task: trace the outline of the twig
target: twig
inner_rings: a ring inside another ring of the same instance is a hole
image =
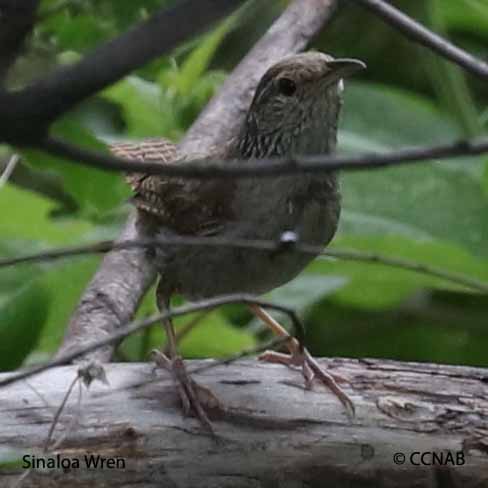
[[[322,252],[322,256],[332,257],[337,259],[361,262],[372,264],[379,264],[402,269],[439,278],[483,293],[488,293],[488,283],[480,281],[463,274],[445,271],[444,269],[409,260],[377,254],[378,253],[363,252],[352,250],[329,249]]]
[[[294,311],[288,307],[257,298],[251,295],[241,294],[237,294],[218,297],[182,306],[163,313],[157,314],[149,318],[139,321],[132,322],[120,328],[108,336],[65,354],[60,355],[47,363],[29,368],[19,373],[16,373],[0,381],[0,387],[8,385],[30,377],[51,368],[67,364],[80,357],[88,353],[103,347],[117,343],[129,335],[147,328],[158,322],[160,322],[169,318],[176,317],[229,304],[254,304],[266,309],[270,309],[279,311],[288,315],[292,322],[297,340],[303,345],[304,333],[303,325]]]
[[[62,179],[58,176],[47,171],[33,168],[23,163],[21,158],[14,171],[10,176],[8,180],[11,184],[15,185],[23,189],[35,192],[61,205],[54,212],[73,212],[78,209],[78,205],[75,199],[65,189],[62,184]],[[12,155],[0,161],[0,172],[5,171],[11,159]]]
[[[83,391],[82,388],[82,382],[80,379],[78,382],[78,391],[77,406],[76,415],[72,415],[72,416],[66,430],[51,447],[52,451],[56,450],[65,440],[72,432],[75,425],[75,423],[80,423],[81,415],[82,413],[81,408]]]
[[[73,380],[70,385],[64,396],[62,401],[60,405],[57,409],[49,430],[48,435],[45,442],[43,450],[45,452],[49,452],[49,445],[52,439],[53,434],[60,417],[72,392],[73,389],[78,382],[80,382],[80,377],[78,374]],[[81,395],[81,389],[80,392]]]
[[[20,159],[19,155],[15,154],[13,154],[10,158],[4,170],[0,176],[0,189],[7,183],[9,179],[16,167]]]
[[[50,449],[49,445],[52,439],[54,431],[59,421],[61,415],[71,394],[74,387],[78,383],[80,386],[78,401],[78,415],[80,415],[81,410],[80,406],[82,390],[81,389],[81,384],[79,375],[77,375],[70,384],[66,392],[60,405],[56,410],[45,441],[42,450],[43,453],[53,452],[68,435],[72,428],[74,422],[70,422],[68,429],[54,444]],[[33,468],[29,467],[24,473],[15,480],[11,488],[20,488],[27,477],[29,477],[32,472]],[[42,395],[26,381],[27,386],[38,396],[40,397],[43,402],[48,408],[52,408]]]
[[[428,29],[396,8],[382,0],[352,0],[356,3],[368,9],[401,32],[413,41],[419,43],[462,67],[467,71],[483,79],[488,80],[488,64],[476,58],[469,53],[451,43],[437,34]]]
[[[21,256],[4,258],[0,258],[0,268],[21,264],[54,260],[74,256],[96,253],[104,253],[117,250],[140,248],[152,248],[174,246],[226,247],[275,252],[294,252],[332,257],[339,259],[385,265],[432,276],[484,293],[488,293],[488,284],[465,275],[446,271],[440,268],[417,262],[394,257],[390,257],[374,253],[351,250],[329,249],[324,250],[323,247],[297,242],[291,243],[285,243],[281,241],[211,237],[177,236],[179,237],[151,238],[143,238],[135,240],[115,241],[109,240],[76,246],[51,249]]]
[[[341,170],[368,170],[438,159],[443,160],[462,156],[471,157],[488,153],[488,139],[468,141],[460,141],[441,145],[410,147],[382,153],[371,152],[355,155],[344,155],[330,156],[326,155],[304,156],[282,159],[277,158],[258,160],[232,161],[200,160],[177,165],[163,165],[159,162],[145,162],[128,160],[78,147],[67,142],[52,138],[47,138],[38,147],[54,155],[61,156],[75,163],[80,163],[110,171],[121,171],[163,175],[167,177],[181,177],[207,179],[220,178],[272,177],[279,175],[314,173]]]

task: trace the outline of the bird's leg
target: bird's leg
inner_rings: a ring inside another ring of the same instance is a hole
[[[162,322],[167,336],[169,357],[160,350],[152,350],[151,356],[157,366],[168,371],[172,374],[179,397],[181,401],[184,414],[189,415],[192,411],[204,427],[213,433],[213,428],[207,414],[204,409],[204,405],[210,408],[216,408],[220,407],[220,403],[213,393],[208,389],[200,385],[193,380],[187,371],[182,357],[178,354],[176,336],[172,320],[168,318]],[[157,297],[158,306],[161,312],[169,311],[169,301],[167,296],[162,296],[158,286]]]
[[[259,306],[255,305],[248,306],[254,314],[260,319],[277,335],[289,339],[286,344],[290,354],[285,354],[273,351],[266,351],[259,356],[259,360],[287,365],[300,367],[305,381],[305,385],[307,389],[311,389],[314,379],[317,379],[326,386],[334,393],[344,406],[348,412],[354,416],[355,409],[352,401],[348,395],[339,387],[338,382],[345,381],[343,377],[326,372],[310,354],[307,349],[301,350],[299,343],[295,338],[290,336],[288,332],[275,319]]]

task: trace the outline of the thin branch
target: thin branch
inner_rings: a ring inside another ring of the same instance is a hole
[[[143,238],[135,240],[115,241],[109,240],[69,247],[58,248],[20,256],[0,259],[0,268],[26,263],[48,261],[73,256],[97,253],[105,253],[115,250],[142,248],[152,248],[172,246],[226,247],[273,252],[293,252],[331,257],[338,259],[385,265],[439,278],[488,295],[488,283],[470,277],[462,274],[450,272],[443,269],[417,262],[395,257],[390,257],[374,253],[351,250],[329,249],[324,250],[322,246],[316,246],[298,242],[291,243],[280,241],[249,239],[232,239],[216,237],[203,237],[177,236],[179,237],[153,238]]]
[[[333,249],[328,249],[322,252],[322,256],[336,258],[342,260],[361,262],[369,264],[378,264],[401,269],[442,279],[485,294],[488,294],[488,283],[473,278],[463,274],[453,272],[449,272],[441,268],[436,267],[413,261],[395,257],[391,257],[375,253],[351,250]]]
[[[401,32],[413,41],[419,43],[435,52],[445,58],[457,64],[469,72],[485,80],[488,80],[488,64],[460,48],[454,45],[444,38],[428,29],[393,6],[382,0],[352,0],[366,8],[381,18],[386,22]]]
[[[20,160],[20,156],[16,154],[13,154],[9,159],[3,171],[0,175],[0,189],[7,183],[15,169]]]
[[[51,442],[55,429],[59,421],[59,419],[74,388],[77,383],[81,381],[80,376],[76,375],[72,381],[64,396],[60,405],[56,410],[53,420],[50,426],[46,440],[44,445],[43,452],[49,452],[49,446]]]
[[[304,156],[281,159],[276,158],[272,159],[238,161],[196,160],[177,165],[164,165],[159,162],[152,162],[123,159],[110,155],[78,147],[67,142],[53,138],[47,138],[38,147],[54,155],[63,157],[73,162],[87,165],[110,171],[121,171],[163,175],[167,177],[181,177],[205,179],[226,178],[272,177],[279,175],[314,173],[341,170],[368,170],[438,159],[441,160],[459,157],[472,157],[488,152],[488,138],[470,141],[462,141],[432,146],[409,147],[382,153],[372,152],[354,155],[326,155]]]
[[[56,427],[59,422],[60,417],[72,392],[73,389],[78,382],[81,387],[80,377],[77,375],[71,383],[67,390],[59,407],[55,411],[53,419],[50,425],[49,431],[43,446],[42,447],[42,452],[45,453],[51,452],[59,446],[63,440],[67,438],[72,429],[73,422],[70,422],[68,429],[54,444],[50,449],[50,444]],[[30,467],[21,474],[10,488],[21,488],[25,479],[29,477],[34,468]],[[40,393],[35,389],[27,381],[25,382],[28,386],[36,395],[40,397],[43,402],[47,407],[52,408]],[[79,391],[79,403],[81,399],[81,388]],[[80,410],[79,408],[78,415],[80,415]]]
[[[28,368],[19,373],[15,373],[0,381],[0,387],[5,386],[23,380],[47,370],[51,368],[71,363],[74,360],[91,352],[106,346],[116,344],[131,334],[141,331],[157,323],[167,319],[181,316],[200,311],[214,308],[220,306],[230,304],[254,304],[266,309],[270,309],[282,312],[289,316],[293,325],[296,339],[302,344],[304,339],[304,329],[303,325],[293,309],[280,304],[273,303],[247,294],[233,294],[209,299],[186,305],[158,314],[146,319],[132,322],[122,327],[111,334],[107,337],[93,342],[83,347],[78,348],[70,352],[59,356],[44,364]]]
[[[29,190],[37,193],[52,200],[61,205],[55,211],[58,213],[62,212],[66,213],[76,211],[78,207],[76,200],[66,191],[62,184],[62,179],[57,175],[31,167],[19,160],[14,169],[13,173],[9,175],[8,182],[21,188]],[[2,172],[0,179],[0,189],[2,184],[2,179],[4,179],[8,173],[7,169],[13,155],[0,161],[0,172]]]
[[[0,139],[15,144],[37,139],[46,132],[46,127],[54,120],[88,97],[93,95],[154,58],[170,51],[180,43],[202,31],[244,2],[244,0],[185,0],[170,9],[162,8],[145,21],[118,37],[104,44],[75,64],[60,68],[49,76],[24,89],[12,93],[0,92]]]

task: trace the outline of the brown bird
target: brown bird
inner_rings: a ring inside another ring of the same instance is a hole
[[[150,224],[156,236],[162,238],[182,236],[217,236],[232,239],[256,239],[278,241],[285,231],[293,231],[304,244],[327,245],[336,232],[340,211],[340,198],[336,174],[329,172],[321,174],[308,174],[228,180],[219,179],[202,181],[135,174],[128,178],[134,191],[134,202],[140,213],[140,220]],[[239,134],[226,145],[208,152],[205,157],[215,159],[238,160],[332,153],[336,145],[338,117],[342,103],[342,78],[366,67],[363,62],[352,59],[336,59],[320,52],[309,52],[287,57],[270,68],[260,80]],[[280,253],[249,249],[177,246],[173,245],[153,251],[160,278],[157,290],[157,302],[160,310],[168,310],[171,294],[179,293],[191,300],[233,293],[262,294],[286,283],[295,277],[315,256],[296,253]],[[169,319],[165,324],[169,348],[169,358],[159,352],[155,358],[158,364],[173,373],[185,412],[194,412],[204,425],[211,429],[211,425],[202,405],[202,399],[214,401],[212,394],[190,378],[177,351],[173,325]],[[315,377],[331,389],[350,412],[354,410],[352,402],[338,385],[334,377],[322,369],[306,350],[301,350],[296,340],[291,338],[287,343],[290,355],[267,351],[259,359],[301,367],[307,388]],[[184,159],[172,143],[162,140],[133,144],[113,144],[112,151],[119,156],[144,160],[158,160],[165,164],[184,164]],[[259,306],[250,306],[253,312],[280,336],[289,337],[287,331]]]

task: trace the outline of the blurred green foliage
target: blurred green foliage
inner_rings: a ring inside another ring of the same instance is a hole
[[[270,294],[270,298],[296,307],[308,326],[308,344],[314,354],[384,357],[466,364],[488,365],[486,350],[488,342],[488,298],[434,278],[382,265],[318,259],[294,281]],[[348,81],[338,150],[348,153],[372,150],[390,150],[407,145],[439,143],[488,132],[488,92],[481,82],[407,40],[367,12],[347,3],[312,47],[340,56],[357,57],[368,62],[368,72],[359,79]],[[482,157],[342,175],[344,201],[341,228],[331,247],[349,248],[405,258],[488,281],[488,158]],[[213,31],[180,47],[172,56],[155,61],[113,85],[66,116],[55,125],[54,132],[78,144],[104,150],[103,142],[157,136],[180,138],[232,68],[286,2],[274,1],[260,7],[259,18],[244,12],[218,25]],[[13,179],[0,190],[0,253],[4,256],[116,236],[129,210],[129,191],[121,176],[71,164],[33,151],[24,151],[22,165],[42,171],[76,202],[76,208],[67,208],[40,185],[35,191]],[[99,261],[99,257],[86,257],[0,270],[0,369],[10,369],[52,354],[59,344],[70,315]],[[112,38],[169,1],[153,0],[43,0],[40,21],[26,53],[18,62],[8,82],[17,87],[48,72],[56,64],[73,62],[103,41]],[[394,2],[405,11],[477,55],[488,59],[488,3],[484,0],[430,0],[415,2]],[[204,316],[191,332],[181,340],[182,353],[188,356],[224,356],[255,345],[265,334],[261,325],[240,307],[227,307]],[[119,350],[119,359],[144,360],[148,351],[165,340],[159,326],[125,341]],[[138,314],[143,317],[155,311],[153,293],[148,294]],[[0,147],[0,161],[6,161],[11,150]],[[192,316],[177,320],[178,329],[191,321]]]

